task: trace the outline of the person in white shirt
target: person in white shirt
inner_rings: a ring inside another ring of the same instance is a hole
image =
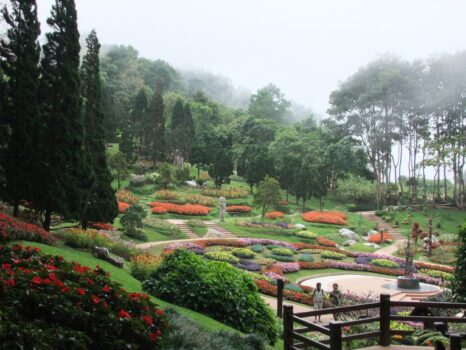
[[[316,285],[316,290],[315,288],[312,294],[314,304],[314,308],[315,310],[319,310],[323,309],[323,302],[325,295],[320,283],[319,281]],[[321,316],[319,315],[320,316],[315,316],[315,322],[322,322],[321,321]],[[318,321],[317,320],[318,317]]]

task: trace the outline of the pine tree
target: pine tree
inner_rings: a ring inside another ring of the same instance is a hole
[[[1,124],[9,131],[4,137],[6,145],[2,157],[2,164],[4,172],[4,190],[3,197],[14,206],[14,217],[18,214],[19,201],[23,199],[31,200],[30,195],[33,184],[33,179],[31,175],[34,171],[36,159],[35,155],[39,117],[38,91],[39,87],[39,70],[40,48],[38,37],[40,33],[40,24],[37,17],[37,5],[35,0],[12,0],[10,10],[5,6],[2,11],[3,18],[9,27],[7,33],[8,40],[3,42],[0,50],[6,75],[8,76],[8,84],[7,101],[2,108],[4,119]]]
[[[164,107],[162,95],[159,90],[156,90],[151,100],[149,109],[148,118],[145,128],[146,135],[144,139],[146,143],[145,147],[147,151],[144,153],[148,154],[155,164],[158,161],[162,161],[165,156],[165,128]]]
[[[51,212],[57,212],[67,219],[81,219],[87,205],[93,181],[92,176],[92,171],[84,150],[84,136],[80,94],[79,57],[80,50],[76,8],[74,0],[56,0],[52,8],[51,17],[46,21],[54,30],[46,34],[47,41],[43,48],[43,57],[41,61],[42,77],[40,90],[41,110],[41,118],[44,126],[39,145],[41,153],[42,167],[38,169],[36,176],[40,183],[35,194],[35,204],[45,211],[44,228],[49,229]]]
[[[190,153],[195,140],[195,133],[194,124],[189,104],[187,102],[184,106],[182,100],[178,99],[175,103],[173,108],[171,124],[171,139],[172,151],[176,150],[180,151],[185,159],[189,159]]]
[[[107,165],[105,141],[105,132],[103,128],[103,114],[101,110],[101,90],[99,64],[99,55],[100,45],[95,31],[92,31],[86,40],[87,46],[87,52],[83,59],[81,75],[82,83],[82,94],[84,98],[84,120],[85,150],[90,162],[94,176],[94,181],[90,195],[88,204],[81,220],[83,228],[87,228],[89,222],[113,222],[114,218],[118,215],[118,208],[115,193],[111,185],[112,177]]]

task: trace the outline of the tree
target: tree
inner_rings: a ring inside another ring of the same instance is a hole
[[[135,140],[133,123],[129,120],[128,122],[122,130],[121,133],[120,141],[119,146],[120,151],[123,153],[127,162],[132,163],[134,159],[135,143],[134,139]]]
[[[219,131],[215,133],[215,142],[210,143],[210,149],[205,151],[210,155],[208,161],[210,164],[208,170],[209,176],[213,178],[217,188],[221,188],[222,184],[229,182],[229,178],[233,173],[234,163],[233,165],[232,144],[232,139],[231,134],[229,134],[224,131]]]
[[[144,136],[145,143],[144,147],[146,151],[145,152],[153,161],[155,165],[157,161],[162,161],[165,157],[166,148],[165,141],[165,126],[164,107],[162,93],[158,90],[156,90],[151,100],[148,112],[148,116],[144,125],[145,137]]]
[[[243,176],[253,192],[253,186],[256,185],[256,186],[268,175],[270,176],[274,174],[274,168],[273,161],[270,156],[266,147],[260,146],[249,145],[244,150],[240,161],[238,164],[238,175]]]
[[[128,236],[140,240],[146,241],[147,237],[145,233],[141,230],[140,230],[143,226],[143,220],[147,214],[145,210],[139,205],[133,205],[126,210],[124,214],[121,218],[120,222],[123,227],[123,232]]]
[[[122,177],[127,175],[128,173],[128,164],[124,155],[122,152],[119,151],[109,157],[109,162],[110,168],[114,170],[116,172],[117,176],[117,188],[120,189],[121,187],[121,179]]]
[[[463,224],[459,229],[458,236],[457,259],[455,273],[455,277],[453,283],[452,289],[456,298],[460,302],[466,302],[466,224]]]
[[[285,99],[283,94],[278,87],[273,84],[270,84],[258,90],[257,93],[251,96],[248,112],[258,118],[271,119],[277,122],[284,122],[290,106],[290,102]]]
[[[42,77],[40,91],[42,132],[38,145],[40,152],[41,167],[37,169],[35,176],[39,182],[36,188],[34,202],[40,209],[45,211],[44,228],[48,230],[50,225],[51,212],[57,212],[67,219],[80,219],[87,205],[92,184],[92,171],[84,151],[84,138],[81,105],[79,67],[80,59],[79,55],[80,50],[76,8],[74,0],[57,0],[52,8],[51,17],[46,21],[54,30],[46,34],[47,41],[43,48],[43,57],[41,61]]]
[[[280,186],[277,180],[271,177],[267,176],[261,181],[256,192],[254,196],[254,203],[262,207],[261,214],[263,220],[266,212],[269,208],[272,208],[278,204],[280,200]]]
[[[34,186],[34,177],[30,175],[39,165],[36,155],[38,134],[40,124],[38,95],[39,85],[39,74],[40,46],[37,39],[40,34],[40,24],[37,17],[37,6],[35,0],[11,0],[11,10],[5,6],[2,11],[3,18],[9,27],[6,35],[8,39],[0,44],[0,57],[4,60],[3,65],[5,72],[8,77],[8,84],[7,103],[4,109],[5,120],[3,122],[9,131],[6,137],[7,147],[2,154],[2,162],[5,177],[4,192],[5,197],[14,207],[13,216],[18,216],[19,201],[23,199],[31,200],[30,194]]]
[[[87,38],[87,52],[83,59],[82,71],[81,75],[82,79],[82,93],[84,101],[85,150],[90,162],[94,176],[94,181],[91,191],[88,204],[81,219],[83,229],[87,228],[88,222],[113,222],[114,218],[118,215],[118,207],[115,192],[111,186],[112,178],[111,174],[107,166],[107,162],[105,140],[105,133],[103,127],[103,114],[101,111],[101,102],[100,95],[101,91],[99,67],[99,55],[100,45],[95,31],[92,31]]]
[[[170,127],[171,130],[170,134],[172,151],[178,150],[183,155],[184,159],[189,159],[191,154],[192,146],[195,140],[195,130],[190,107],[188,103],[184,104],[183,103],[182,99],[177,99],[173,107],[172,116]]]

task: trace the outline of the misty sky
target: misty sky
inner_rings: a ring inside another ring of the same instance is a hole
[[[143,57],[165,60],[176,67],[203,69],[229,77],[236,86],[242,86],[254,91],[270,82],[277,84],[289,98],[311,108],[319,114],[326,112],[329,94],[342,81],[379,54],[390,52],[408,59],[427,57],[434,53],[452,53],[466,48],[466,22],[464,18],[466,11],[466,1],[452,0],[223,0],[76,0],[80,31],[84,34],[95,28],[102,43],[133,45]],[[41,22],[44,28],[53,0],[38,0]]]

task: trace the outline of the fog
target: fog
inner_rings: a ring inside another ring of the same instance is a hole
[[[237,0],[233,1],[205,0],[173,0],[169,1],[139,0],[76,0],[81,33],[85,33],[95,28],[102,43],[110,44],[129,44],[134,46],[143,57],[166,60],[177,68],[206,70],[230,78],[235,86],[253,91],[271,82],[279,86],[288,98],[321,114],[327,110],[329,93],[342,81],[379,54],[389,52],[409,60],[427,57],[434,53],[452,53],[465,48],[466,24],[464,17],[466,2],[459,0],[322,0],[318,1],[306,0]],[[44,25],[53,0],[38,0],[41,21]]]

